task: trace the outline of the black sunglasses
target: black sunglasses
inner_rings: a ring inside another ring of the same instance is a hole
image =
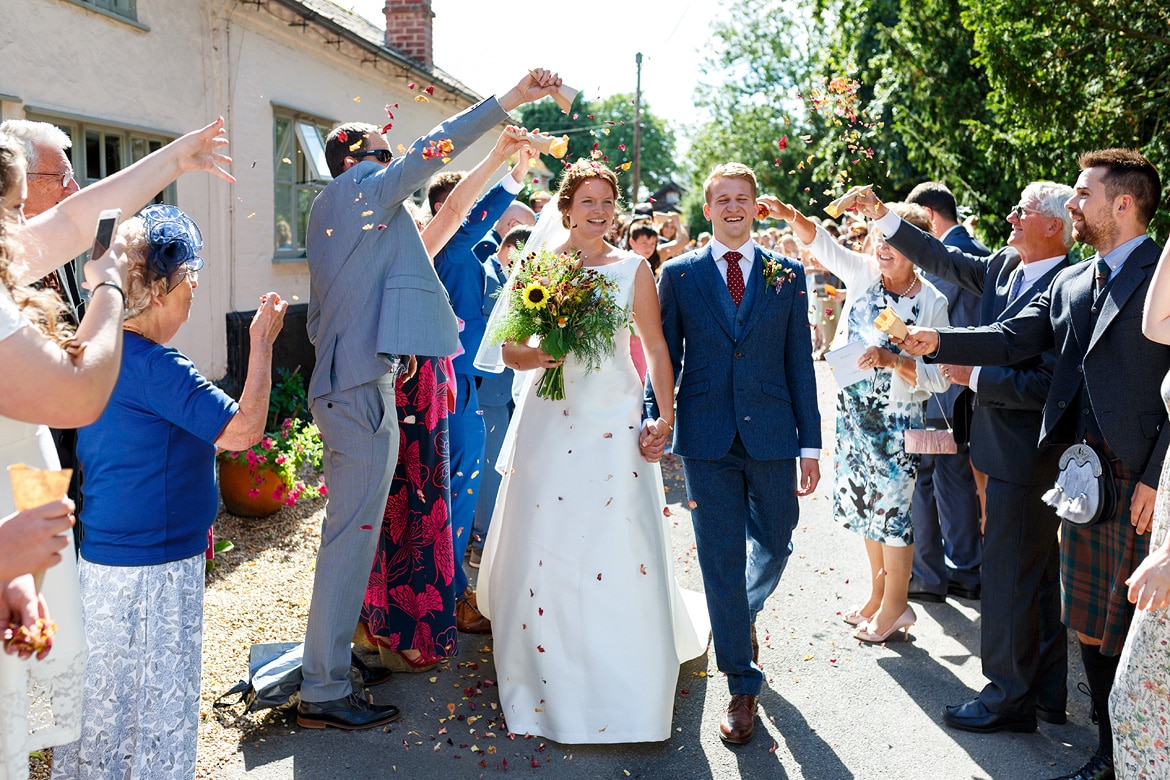
[[[389,163],[393,158],[392,152],[388,149],[374,149],[361,151],[350,155],[351,157],[358,158],[373,156],[381,163]]]

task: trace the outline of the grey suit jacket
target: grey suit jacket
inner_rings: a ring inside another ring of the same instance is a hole
[[[313,203],[308,224],[307,250],[310,273],[310,300],[308,306],[308,335],[316,350],[316,365],[309,386],[309,399],[363,385],[386,373],[389,359],[398,354],[445,356],[458,351],[458,324],[413,220],[402,203],[443,167],[440,159],[423,160],[422,151],[431,140],[450,139],[457,152],[508,118],[494,96],[445,121],[414,143],[408,153],[396,157],[387,167],[365,160],[333,180]]]
[[[1112,451],[1149,486],[1156,487],[1170,438],[1166,409],[1160,395],[1160,384],[1170,368],[1170,347],[1147,340],[1140,331],[1146,294],[1160,254],[1160,245],[1148,238],[1133,251],[1111,281],[1100,301],[1095,301],[1095,264],[1087,262],[1062,270],[1044,292],[1013,317],[993,325],[962,331],[942,330],[939,350],[932,360],[967,365],[1008,365],[1056,348],[1057,358],[1051,388],[1044,406],[1040,444],[1072,444],[1078,432],[1077,422],[1067,411],[1077,409],[1082,384],[1087,388],[1100,429]]]
[[[1051,349],[1038,355],[1007,366],[986,366],[981,368],[970,434],[971,460],[980,471],[1005,482],[1026,485],[1047,485],[1054,480],[1060,447],[1039,447],[1044,404],[1048,395],[1057,358],[1055,350]],[[979,296],[979,323],[985,325],[1009,319],[1042,294],[1061,270],[1068,267],[1065,263],[1057,264],[1014,301],[1009,303],[1013,273],[1022,263],[1018,254],[1012,247],[1005,247],[986,257],[949,246],[905,222],[887,241],[925,270]]]

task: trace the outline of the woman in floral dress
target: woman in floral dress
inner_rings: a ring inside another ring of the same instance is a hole
[[[1118,778],[1160,779],[1170,777],[1170,491],[1170,462],[1169,458],[1163,466],[1152,525],[1149,554],[1126,582],[1129,586],[1129,599],[1137,608],[1119,662],[1118,670],[1110,696],[1110,719],[1114,726],[1114,770]],[[1148,292],[1143,330],[1145,336],[1156,342],[1170,344],[1170,246],[1168,242]],[[1170,411],[1170,377],[1169,373],[1161,385],[1162,398]]]
[[[911,261],[878,238],[871,253],[854,252],[841,246],[829,233],[787,205],[796,237],[826,269],[843,280],[848,292],[832,347],[839,348],[859,340],[866,345],[857,367],[874,370],[870,376],[838,391],[834,510],[838,522],[863,536],[871,568],[871,593],[865,604],[845,615],[845,621],[858,627],[855,636],[865,642],[880,642],[915,623],[916,615],[906,600],[913,553],[912,495],[920,456],[904,451],[904,431],[923,427],[923,404],[931,392],[941,391],[948,385],[935,367],[903,354],[873,322],[887,306],[907,325],[938,327],[948,325],[946,297],[918,275]],[[890,204],[890,208],[918,228],[930,229],[925,212],[917,206]]]

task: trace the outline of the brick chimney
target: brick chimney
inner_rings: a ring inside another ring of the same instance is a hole
[[[421,65],[428,71],[433,70],[433,22],[434,14],[431,8],[431,0],[386,0],[384,10],[386,21],[386,45]]]

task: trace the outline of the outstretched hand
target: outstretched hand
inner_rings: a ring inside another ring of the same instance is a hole
[[[757,198],[757,204],[764,206],[768,209],[768,218],[784,220],[788,222],[792,222],[796,214],[796,210],[793,206],[784,203],[774,196],[766,195],[762,195]]]
[[[902,348],[908,353],[916,357],[936,353],[939,347],[939,332],[935,329],[910,326],[906,337],[901,343]],[[891,337],[892,342],[899,343],[895,338]]]
[[[184,172],[205,170],[233,184],[237,179],[224,167],[232,162],[232,158],[221,151],[228,143],[222,115],[204,128],[186,134],[172,143],[179,156],[179,165]]]
[[[253,343],[272,345],[281,331],[288,304],[276,292],[270,292],[261,296],[261,306],[257,309],[250,327],[250,336]]]
[[[553,94],[563,82],[557,74],[551,71],[537,68],[529,70],[516,86],[499,98],[500,105],[506,111],[511,111],[524,104],[536,101],[543,97]]]
[[[856,210],[856,212],[865,217],[872,219],[881,219],[889,210],[873,190],[872,187],[866,188],[863,187],[858,194],[851,210]]]

